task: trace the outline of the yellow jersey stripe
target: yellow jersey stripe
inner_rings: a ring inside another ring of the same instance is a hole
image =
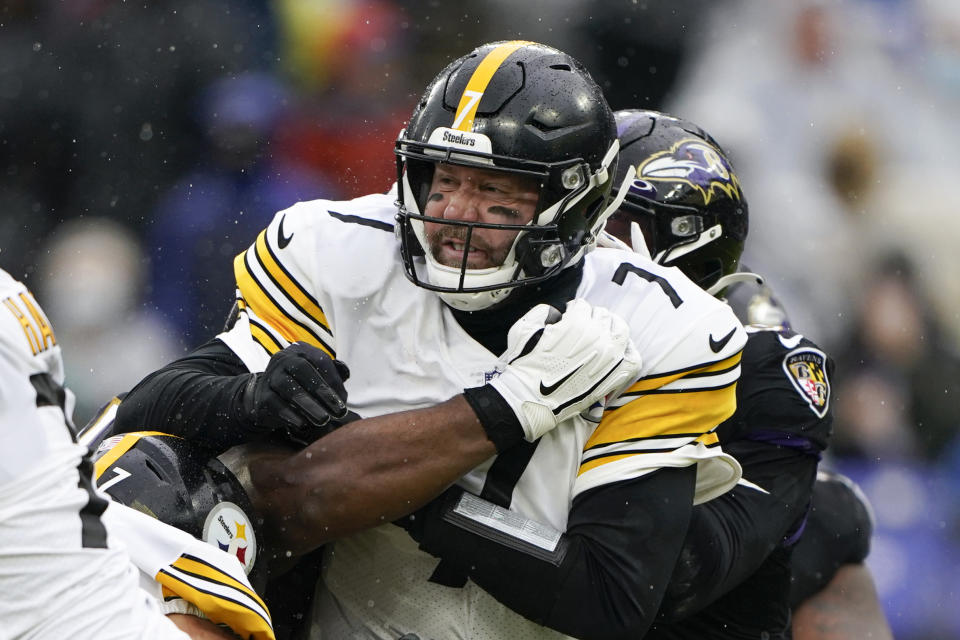
[[[474,71],[466,86],[457,108],[452,128],[464,131],[471,131],[475,115],[484,92],[495,73],[506,59],[516,50],[532,43],[528,41],[510,41],[497,46],[487,54]]]
[[[626,400],[630,401],[630,396],[641,396],[664,394],[684,394],[721,389],[736,384],[738,380],[732,380],[722,381],[714,386],[705,386],[689,388],[679,387],[681,388],[666,388],[662,387],[637,393],[624,394],[621,398],[626,396]],[[686,376],[679,380],[688,380]],[[619,407],[612,407],[611,410],[615,410]]]
[[[118,443],[111,448],[101,457],[96,462],[94,468],[94,479],[98,480],[104,471],[105,471],[119,459],[122,455],[128,451],[143,437],[157,435],[164,436],[177,437],[162,432],[152,431],[142,431],[129,433],[123,436]]]
[[[264,327],[257,323],[252,319],[250,319],[250,330],[252,338],[271,355],[282,349],[282,347]]]
[[[715,446],[719,445],[719,438],[714,430],[701,436],[695,441],[703,444],[708,447]]]
[[[640,379],[626,390],[623,395],[626,395],[645,392],[665,385],[684,377],[704,377],[708,375],[717,375],[728,372],[739,365],[743,352],[738,353],[725,359],[688,369],[664,373]]]
[[[734,413],[736,406],[736,384],[718,389],[672,394],[645,395],[630,402],[617,410],[606,414],[586,444],[585,449],[606,444],[627,441],[633,439],[670,435],[697,435],[709,432]]]
[[[675,448],[648,449],[629,451],[618,451],[609,455],[598,455],[582,463],[577,474],[579,476],[587,472],[605,464],[625,459],[637,455],[659,454],[677,451],[684,447]],[[711,432],[703,435],[689,444],[701,443],[708,447],[719,446],[719,440],[715,433]]]
[[[300,311],[317,322],[326,330],[330,331],[329,323],[317,300],[308,293],[278,261],[266,241],[266,232],[262,231],[255,242],[256,256],[264,270],[277,286]]]
[[[640,454],[640,452],[634,453],[625,453],[609,456],[603,456],[594,458],[580,465],[578,472],[578,476],[604,464],[624,459],[632,456]],[[649,452],[641,452],[645,454]]]
[[[308,343],[325,351],[330,357],[334,357],[332,348],[327,344],[314,332],[285,313],[260,284],[251,272],[246,262],[246,258],[249,254],[249,250],[238,255],[234,261],[234,269],[238,287],[248,307],[256,316],[269,324],[290,343],[301,341]]]
[[[256,640],[275,640],[275,636],[270,622],[259,613],[240,602],[200,588],[181,579],[165,570],[161,569],[155,577],[156,581],[183,599],[193,603],[213,622],[229,626],[234,632]]]
[[[189,555],[183,555],[170,565],[187,574],[199,577],[210,581],[217,582],[235,589],[245,594],[266,610],[267,606],[256,593],[227,573],[219,569],[215,566],[199,558]]]

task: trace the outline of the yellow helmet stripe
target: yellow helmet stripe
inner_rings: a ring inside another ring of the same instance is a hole
[[[509,55],[532,42],[517,40],[503,43],[489,52],[476,68],[467,84],[458,106],[452,128],[464,131],[471,131],[475,115],[480,101],[492,77]]]
[[[96,462],[94,468],[94,479],[98,480],[102,474],[124,454],[129,450],[143,437],[156,435],[165,436],[171,435],[156,431],[142,431],[140,432],[135,432],[124,435],[119,442],[110,449],[100,458]]]

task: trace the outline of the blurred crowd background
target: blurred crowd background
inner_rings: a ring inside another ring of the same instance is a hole
[[[794,0],[790,2],[645,0],[493,0],[477,4],[429,0],[172,0],[136,3],[117,0],[5,0],[0,3],[0,265],[31,286],[50,315],[65,351],[69,385],[78,396],[77,420],[81,425],[110,397],[220,330],[232,301],[232,257],[249,245],[277,211],[301,199],[350,197],[387,189],[396,176],[391,144],[427,83],[446,63],[484,41],[521,38],[552,44],[580,58],[602,85],[614,108],[653,107],[690,118],[709,130],[734,160],[750,203],[751,235],[744,263],[765,276],[800,330],[833,354],[839,366],[833,384],[836,420],[833,450],[824,463],[858,480],[876,508],[876,532],[869,562],[897,639],[926,640],[960,637],[960,217],[960,4],[955,0]]]

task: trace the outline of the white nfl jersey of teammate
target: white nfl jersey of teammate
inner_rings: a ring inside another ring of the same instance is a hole
[[[91,488],[90,480],[91,466],[84,447],[74,442],[70,420],[72,398],[64,388],[62,356],[49,322],[27,288],[0,269],[0,487],[0,628],[0,638],[187,639],[161,612],[157,601],[138,587],[139,575],[119,542],[110,534],[101,517],[109,502]]]
[[[122,540],[128,548],[131,560],[140,571],[140,586],[161,603],[164,613],[184,613],[205,617],[216,623],[228,626],[245,640],[274,640],[274,635],[270,615],[266,606],[252,588],[238,559],[178,529],[158,521],[150,516],[112,501],[103,516],[108,530]]]
[[[271,354],[293,342],[305,341],[346,362],[352,373],[346,384],[349,407],[364,418],[434,405],[496,376],[504,364],[465,332],[436,293],[414,286],[404,274],[393,224],[396,207],[391,195],[371,195],[347,202],[313,201],[279,212],[272,223],[234,263],[241,314],[233,328],[220,336],[253,372],[263,370]],[[627,250],[598,249],[588,254],[577,296],[622,316],[631,328],[631,336],[644,361],[640,379],[606,408],[598,425],[577,415],[542,438],[523,468],[512,470],[511,479],[493,477],[492,459],[465,475],[459,483],[474,494],[494,482],[510,497],[509,510],[563,532],[572,500],[587,489],[634,478],[664,467],[698,466],[696,501],[712,499],[736,483],[741,470],[735,460],[720,450],[714,428],[734,411],[740,355],[747,336],[730,309],[701,290],[675,269],[665,269]],[[328,545],[324,579],[314,611],[314,637],[396,638],[411,631],[423,638],[538,638],[558,635],[515,614],[470,582],[460,590],[427,582],[438,560],[420,551],[404,530],[389,524]]]

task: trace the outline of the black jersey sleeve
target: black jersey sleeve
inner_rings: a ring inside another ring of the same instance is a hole
[[[717,428],[724,451],[734,456],[743,467],[743,480],[731,492],[694,508],[681,556],[666,593],[653,637],[713,637],[703,629],[729,627],[776,632],[788,608],[790,550],[804,527],[821,451],[826,447],[831,431],[830,386],[833,364],[827,355],[809,340],[787,329],[767,330],[751,328],[743,355],[736,413]],[[763,607],[766,617],[733,606],[740,595]]]
[[[587,492],[575,499],[569,515],[568,525],[555,553],[547,557],[529,552],[498,539],[458,526],[443,517],[463,490],[456,487],[414,515],[412,526],[407,518],[406,525],[422,548],[474,581],[502,603],[531,620],[578,638],[641,638],[654,619],[688,525],[695,484],[695,466],[681,468],[665,468],[633,480],[607,485]]]
[[[219,451],[249,440],[250,436],[242,426],[239,397],[249,377],[249,372],[240,359],[220,339],[214,339],[179,359],[148,375],[129,392],[120,404],[112,432],[118,433],[150,429],[201,441]]]
[[[694,507],[688,533],[661,608],[661,620],[672,621],[684,619],[703,609],[734,588],[751,579],[774,551],[791,547],[795,534],[802,529],[808,509],[811,488],[816,474],[818,460],[793,449],[748,441],[739,441],[724,448],[740,461],[749,484],[740,484],[720,497]],[[785,602],[786,593],[777,596]]]
[[[857,485],[847,477],[835,472],[822,471],[818,474],[813,493],[812,506],[806,527],[794,552],[792,582],[790,595],[791,605],[796,606],[826,585],[842,565],[863,563],[869,553],[873,524],[872,512],[867,499]]]
[[[787,329],[761,329],[750,326],[741,364],[741,374],[737,389],[737,412],[717,429],[722,444],[744,439],[793,448],[816,456],[827,447],[832,430],[832,413],[831,398],[834,364],[832,359],[812,341]]]

